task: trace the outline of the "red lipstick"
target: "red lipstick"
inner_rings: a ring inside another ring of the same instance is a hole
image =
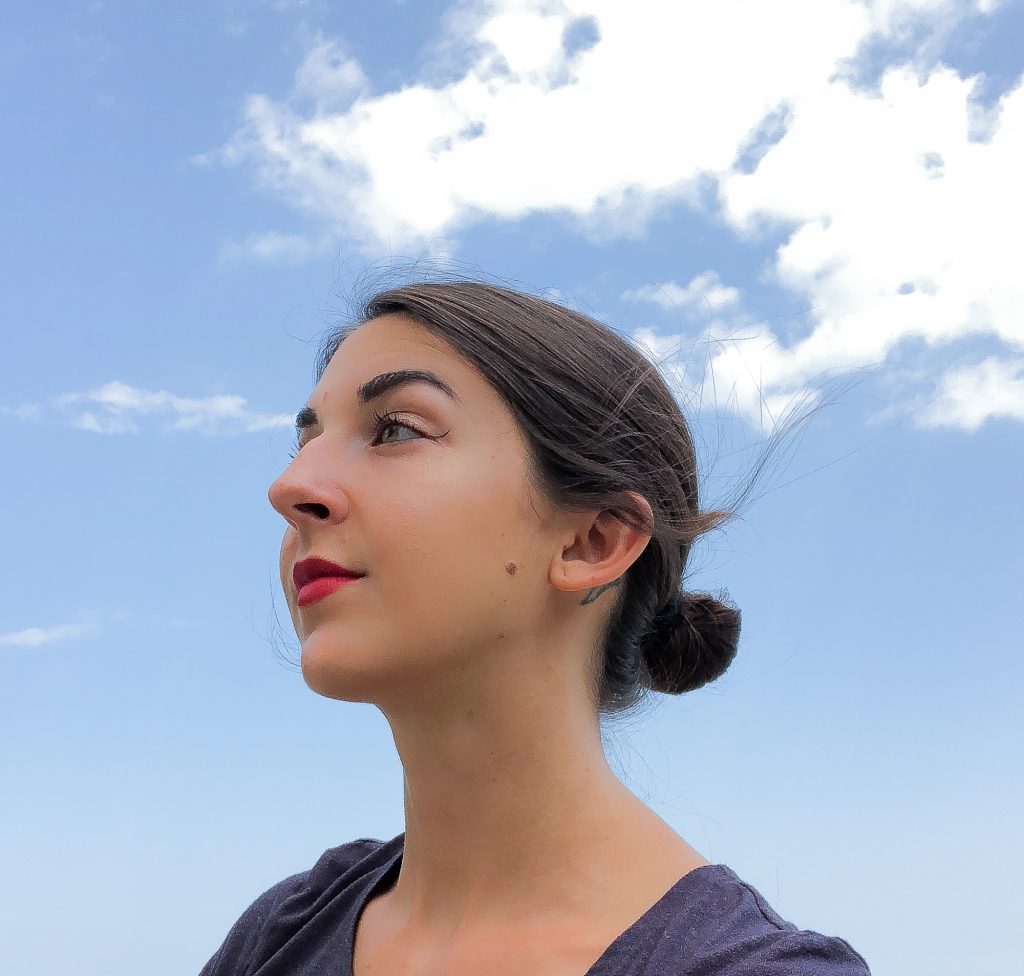
[[[348,585],[361,578],[366,574],[352,570],[318,557],[310,557],[295,564],[292,575],[297,592],[297,606],[306,607],[326,597],[341,587]]]

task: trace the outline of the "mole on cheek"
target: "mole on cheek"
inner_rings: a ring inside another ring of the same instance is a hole
[[[509,575],[515,575],[517,571],[517,566],[515,562],[509,561],[505,567]]]

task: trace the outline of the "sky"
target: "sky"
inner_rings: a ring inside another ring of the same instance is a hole
[[[726,590],[745,615],[738,658],[720,681],[606,728],[609,758],[621,779],[709,860],[729,865],[797,926],[847,938],[876,975],[1019,972],[1022,774],[1020,758],[1024,281],[1019,269],[1024,149],[1024,3],[993,0],[782,0],[769,4],[510,0],[330,2],[210,0],[174,3],[124,2],[14,4],[0,38],[3,358],[0,398],[6,550],[0,592],[0,970],[9,976],[196,974],[255,896],[344,841],[402,832],[402,773],[386,721],[372,705],[325,700],[305,687],[275,565],[283,524],[265,493],[287,462],[293,417],[311,391],[317,344],[373,280],[430,269],[489,277],[563,302],[607,322],[659,362],[695,428],[707,503],[727,498],[778,424],[802,406],[818,405],[735,520],[697,549],[689,586]]]

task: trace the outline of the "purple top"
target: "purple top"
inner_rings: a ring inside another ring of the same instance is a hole
[[[583,976],[870,976],[867,963],[845,940],[797,928],[774,911],[760,893],[723,864],[709,864],[690,871],[611,944]],[[257,898],[237,921],[199,976],[351,976],[355,930],[360,911],[373,894],[390,887],[399,876],[405,833],[386,842],[364,838],[327,850],[310,870],[285,878]]]

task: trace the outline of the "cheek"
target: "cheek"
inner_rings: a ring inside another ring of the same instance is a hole
[[[447,581],[472,590],[504,593],[511,584],[506,565],[511,559],[521,566],[529,562],[529,554],[523,551],[530,523],[535,520],[526,498],[519,471],[488,453],[473,459],[475,463],[449,467],[446,478],[438,480],[401,514],[410,547],[418,550],[411,553],[424,580],[434,580],[425,589],[433,592]],[[425,572],[424,565],[434,571]]]
[[[294,529],[289,526],[286,530],[282,541],[279,558],[279,571],[283,591],[294,622],[296,609],[292,604],[291,568],[294,562],[297,545],[297,534]]]
[[[281,545],[279,559],[279,570],[283,584],[287,583],[291,565],[292,565],[296,551],[297,541],[297,534],[294,529],[289,526],[285,531]],[[285,587],[286,593],[288,588],[286,584]]]

